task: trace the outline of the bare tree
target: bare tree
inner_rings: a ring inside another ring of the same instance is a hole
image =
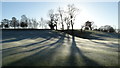
[[[36,20],[37,19],[32,19],[34,29],[35,28],[37,28],[38,24]]]
[[[54,29],[55,25],[56,27],[54,20],[54,15],[55,17],[54,12],[54,10],[52,9],[50,10],[49,10],[48,14],[50,18],[50,21],[48,23],[51,29]]]
[[[97,30],[97,26],[92,20],[91,26],[92,30]]]
[[[42,16],[41,18],[40,25],[42,28],[43,30],[43,25],[44,25]]]
[[[52,9],[50,10],[49,10],[48,14],[52,22],[54,19],[54,10]]]
[[[41,17],[41,21],[39,21],[39,27],[42,27],[42,29],[46,29],[48,24],[47,24],[46,20],[43,19],[43,17]]]
[[[29,21],[28,26],[29,28],[33,28],[32,20],[30,19],[28,19],[28,23]]]
[[[62,30],[64,30],[64,22],[63,24],[64,19],[63,21],[63,16],[64,10],[62,10],[59,6],[58,10],[60,17],[61,22],[62,26]]]
[[[49,22],[47,20],[43,20],[44,25],[44,29],[47,29],[47,24],[48,26],[47,22]]]
[[[56,29],[57,31],[57,26],[59,18],[59,14],[56,13],[54,16],[54,21],[56,25]]]
[[[77,15],[77,11],[80,9],[78,9],[73,5],[75,4],[70,5],[69,3],[68,8],[68,12],[70,19],[72,30],[73,32],[73,27],[76,15]]]
[[[69,30],[70,26],[70,21],[69,17],[65,17],[64,20],[67,26],[67,30]]]

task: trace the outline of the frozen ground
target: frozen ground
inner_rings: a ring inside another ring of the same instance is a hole
[[[2,58],[3,64],[3,66],[117,66],[118,64],[118,36],[114,34],[105,34],[101,32],[97,32],[90,35],[93,37],[94,36],[96,37],[92,39],[89,39],[81,38],[62,33],[56,31],[46,30],[3,30],[2,33],[2,54],[3,60]],[[98,37],[102,39],[95,38]]]

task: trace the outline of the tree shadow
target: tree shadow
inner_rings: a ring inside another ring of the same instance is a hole
[[[90,40],[95,43],[100,44],[103,46],[111,47],[114,48],[118,48],[119,44],[118,42],[118,44],[114,43],[110,44],[101,42],[99,42],[94,41]]]
[[[11,37],[11,38],[15,37],[17,39],[13,40],[5,41],[5,43],[9,42],[22,40],[25,39],[29,39],[29,38],[34,40],[36,38],[42,38],[46,39],[39,42],[32,43],[24,45],[25,44],[22,45],[13,47],[7,48],[4,49],[3,47],[2,51],[3,57],[15,54],[19,53],[23,53],[26,51],[20,52],[22,51],[18,52],[14,51],[22,48],[27,48],[27,47],[42,43],[47,41],[53,38],[58,38],[63,35],[59,33],[51,30],[12,30],[14,31],[10,30],[6,30],[4,31],[3,32],[3,39],[5,36],[7,40],[8,39]],[[19,37],[19,35],[20,33],[20,36],[24,36],[23,37]],[[32,49],[31,51],[35,50],[36,49]],[[14,34],[15,32],[16,36],[12,34]],[[42,46],[40,48],[44,47],[46,46]],[[24,35],[21,35],[22,33]],[[4,43],[3,46],[4,48]]]
[[[82,58],[84,63],[85,63],[85,66],[102,66],[99,64],[95,61],[94,61],[91,59],[85,56],[82,51],[78,48],[76,44],[75,38],[76,37],[72,36],[72,44],[70,50],[71,51],[70,56],[68,60],[69,65],[72,66],[79,66],[80,64],[79,65],[76,63],[76,59],[75,54],[78,53],[81,58]]]
[[[43,38],[48,39],[46,38],[52,37],[59,38],[57,36],[53,36],[53,34],[58,34],[57,32],[50,30],[21,30],[17,29],[15,30],[2,30],[2,41],[3,39],[2,43],[5,43],[19,41],[25,39],[30,39]],[[4,42],[4,39],[8,39],[10,40],[5,40]],[[13,38],[15,39],[10,39]],[[61,34],[59,34],[59,35],[60,35]]]
[[[86,31],[82,32],[78,30],[70,31],[72,30],[67,31],[69,30],[64,30],[65,33],[72,35],[75,34],[73,35],[80,38],[89,39],[94,39],[101,40],[106,40],[101,38],[101,37],[94,36],[93,37],[92,32]]]
[[[38,50],[39,50],[41,51],[39,51],[31,55],[21,59],[14,62],[12,62],[4,66],[31,66],[39,63],[44,65],[44,66],[46,65],[42,63],[45,62],[49,61],[49,63],[48,64],[52,63],[50,61],[53,61],[49,59],[53,57],[52,56],[56,55],[54,54],[56,51],[56,49],[60,47],[60,45],[61,47],[64,41],[65,34],[63,33],[64,34],[60,35],[60,38],[55,42],[48,45],[45,45],[37,48],[26,51],[25,51],[19,53],[28,52],[29,52],[33,51]],[[46,46],[47,46],[47,47],[41,50],[40,50],[40,49],[44,47]]]
[[[4,57],[16,54],[21,53],[28,52],[26,51],[22,51],[18,52],[14,51],[12,54],[11,51],[23,48],[26,48],[32,46],[37,46],[35,45],[43,42],[47,42],[46,41],[51,39],[51,37],[49,38],[36,43],[33,43],[25,45],[13,47],[4,49],[2,49],[3,54],[3,58]],[[42,47],[35,48],[31,50],[28,51],[33,51],[40,48],[44,47],[46,46],[40,46]],[[6,53],[7,52],[9,53]]]
[[[83,31],[82,33],[80,30],[74,30],[72,34],[72,30],[69,30],[69,31],[68,30],[64,30],[63,32],[70,34],[70,35],[73,35],[74,32],[74,36],[79,37],[79,38],[83,38],[83,39],[89,39],[89,40],[106,40],[106,39],[104,39],[104,38],[115,38],[115,39],[118,39],[119,38],[120,34],[116,34],[116,33],[106,33],[106,32],[98,32],[98,31],[95,32],[95,31]],[[101,35],[100,33],[102,33]],[[98,32],[98,33],[97,33]],[[103,37],[104,37],[104,38]]]
[[[6,50],[18,47],[20,47],[27,46],[25,47],[29,46],[40,43],[44,42],[51,39],[52,38],[60,38],[58,37],[62,35],[61,34],[57,32],[49,30],[32,30],[34,31],[30,30],[13,30],[15,31],[9,30],[7,30],[3,31],[3,37],[2,35],[3,39],[2,40],[6,39],[15,38],[17,39],[5,41],[2,41],[2,43],[13,42],[14,41],[18,41],[26,39],[33,39],[33,40],[37,38],[42,38],[46,39],[39,42],[33,43],[26,45],[18,46],[4,49],[2,49],[3,51]],[[17,35],[12,35],[15,33]],[[57,34],[57,36],[55,35],[53,34]],[[21,35],[21,33],[22,33],[22,34]],[[21,36],[22,36],[22,37],[21,38]],[[4,45],[3,44],[3,46],[4,46]]]

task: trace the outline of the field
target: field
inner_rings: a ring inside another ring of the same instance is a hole
[[[74,31],[74,36],[73,36],[68,32],[67,31],[63,32],[51,30],[29,30],[25,29],[27,30],[2,30],[2,57],[3,66],[118,66],[118,51],[119,53],[118,46],[118,36],[120,35],[113,33],[109,33],[94,31],[86,31],[81,33],[80,31]]]

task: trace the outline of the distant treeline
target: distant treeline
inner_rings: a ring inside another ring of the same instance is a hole
[[[21,18],[21,20],[18,20],[14,17],[12,17],[12,20],[4,19],[1,21],[0,26],[0,27],[4,29],[5,28],[15,28],[13,29],[22,28],[24,29],[25,28],[30,28],[34,29],[42,27],[40,28],[45,29],[46,29],[48,24],[47,25],[47,21],[42,19],[41,17],[42,20],[40,21],[35,20],[37,19],[32,19],[28,18],[24,15],[22,15]]]

